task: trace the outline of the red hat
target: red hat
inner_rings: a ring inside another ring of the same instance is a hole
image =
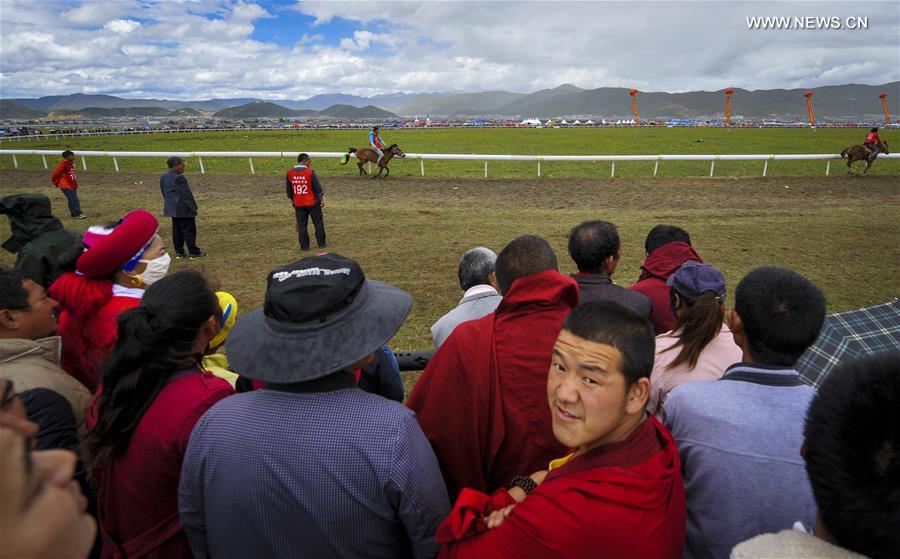
[[[85,234],[85,244],[87,248],[76,261],[76,271],[88,277],[97,278],[107,277],[141,255],[153,239],[158,230],[158,220],[146,210],[135,210],[125,215],[117,226],[110,230],[92,227]]]

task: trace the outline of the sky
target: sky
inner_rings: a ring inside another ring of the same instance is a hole
[[[900,80],[900,3],[895,0],[771,2],[705,1],[528,2],[398,1],[314,2],[246,0],[0,0],[0,99],[78,93],[104,93],[129,98],[199,99],[249,97],[273,100],[298,100],[326,92],[368,96],[393,93],[508,91],[527,93],[568,83],[584,88],[631,87],[646,91],[718,90],[728,86],[750,89],[807,88],[848,83],[878,84]],[[747,17],[820,17],[839,22],[842,28],[749,29]],[[866,17],[867,29],[859,29],[858,19]]]

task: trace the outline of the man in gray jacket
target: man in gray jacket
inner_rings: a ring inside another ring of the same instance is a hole
[[[196,244],[196,223],[195,219],[198,212],[198,207],[186,178],[183,174],[185,170],[185,162],[179,157],[170,157],[167,161],[169,171],[160,177],[160,186],[164,202],[164,216],[172,218],[173,246],[176,259],[187,257],[193,259],[207,256]],[[184,250],[186,243],[188,251],[187,255]]]
[[[463,322],[480,318],[494,311],[503,297],[498,293],[495,272],[497,255],[489,249],[482,247],[476,247],[464,253],[459,262],[458,272],[459,284],[465,294],[457,306],[439,319],[431,328],[431,335],[436,351],[450,335],[455,328]]]

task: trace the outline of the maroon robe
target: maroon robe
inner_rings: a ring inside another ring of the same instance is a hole
[[[549,472],[541,485],[516,506],[499,527],[488,531],[483,517],[491,512],[515,502],[504,489],[490,496],[466,489],[460,496],[452,512],[438,530],[435,538],[442,545],[440,559],[515,557],[570,558],[595,557],[645,557],[678,559],[682,556],[686,527],[686,502],[678,453],[672,435],[651,415],[626,440],[592,450]]]
[[[452,499],[465,487],[483,491],[504,487],[516,475],[526,475],[545,468],[549,460],[565,454],[566,450],[553,436],[546,386],[552,350],[565,317],[578,303],[578,289],[575,281],[552,269],[515,280],[494,313],[458,326],[435,354],[409,397],[408,406],[417,413],[420,426],[431,443],[440,465]]]

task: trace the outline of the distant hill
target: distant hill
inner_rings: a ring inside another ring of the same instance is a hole
[[[0,100],[0,119],[19,119],[24,120],[42,118],[46,116],[46,112],[38,111],[8,100]]]
[[[370,105],[365,107],[359,108],[348,105],[336,104],[328,107],[321,111],[306,109],[295,110],[287,108],[281,105],[269,102],[256,102],[217,111],[213,116],[219,118],[235,120],[257,118],[277,118],[310,116],[344,118],[397,118],[397,115]]]
[[[236,106],[260,100],[250,98],[220,99],[193,101],[180,101],[153,99],[126,99],[110,95],[90,95],[81,93],[58,96],[48,96],[37,98],[21,98],[8,100],[17,104],[46,113],[62,109],[77,110],[88,108],[115,108],[154,107],[175,110],[185,108],[191,108],[199,110],[215,111],[232,106]]]
[[[360,108],[342,104],[335,104],[319,112],[319,116],[328,116],[338,118],[384,119],[399,118],[396,114],[379,108],[372,105],[368,105]]]
[[[205,113],[204,112],[190,107],[185,108],[177,109],[171,112],[169,116],[175,117],[180,116],[203,116]]]
[[[412,96],[403,104],[399,107],[398,111],[403,114],[420,116],[425,115],[440,115],[463,114],[477,115],[489,113],[491,109],[512,103],[526,95],[523,94],[505,91],[487,91],[489,92],[470,93],[449,95],[443,94],[425,94]]]
[[[631,116],[629,88],[607,88],[583,89],[570,84],[562,85],[528,94],[505,91],[466,93],[441,92],[420,94],[394,93],[365,97],[341,94],[324,94],[297,101],[285,100],[276,102],[245,98],[180,101],[149,99],[125,99],[109,95],[91,95],[79,94],[5,100],[0,114],[7,118],[40,118],[36,116],[8,117],[12,114],[35,115],[21,111],[23,107],[43,114],[65,110],[88,116],[186,116],[213,112],[220,118],[270,118],[304,116],[329,116],[337,118],[394,118],[398,115],[442,117],[504,116],[512,118],[555,118],[560,117],[627,118]],[[900,115],[900,81],[877,85],[849,84],[814,88],[813,101],[817,118],[878,116],[881,112],[878,94],[887,90],[890,113]],[[679,93],[655,92],[640,92],[637,100],[641,119],[684,118],[722,118],[724,111],[724,89],[716,91],[699,91]],[[736,88],[732,101],[732,114],[750,118],[802,118],[806,112],[802,89],[746,90]],[[101,113],[98,109],[119,109],[126,113]],[[186,112],[163,114],[161,110]],[[136,109],[157,111],[143,114]]]
[[[87,107],[80,109],[59,109],[50,112],[47,117],[51,119],[83,118],[110,117],[124,117],[157,116],[161,117],[174,116],[172,111],[158,107],[127,107],[117,108]]]
[[[600,88],[550,96],[530,103],[527,97],[496,109],[497,113],[511,116],[547,118],[584,115],[610,118],[631,117],[631,101],[628,88]],[[813,103],[816,114],[820,117],[848,117],[881,114],[881,109],[878,94],[887,90],[892,112],[896,114],[900,92],[900,81],[875,86],[854,84],[814,88]],[[638,112],[642,119],[710,117],[715,118],[724,116],[724,89],[712,92],[688,92],[684,93],[642,92],[638,94]],[[803,89],[750,91],[736,88],[732,98],[732,114],[752,118],[776,118],[805,117],[806,109]]]

